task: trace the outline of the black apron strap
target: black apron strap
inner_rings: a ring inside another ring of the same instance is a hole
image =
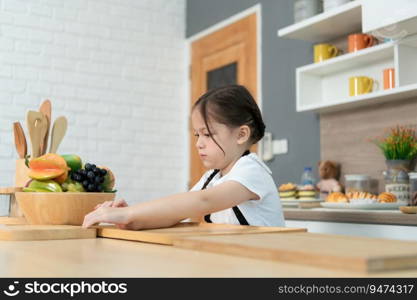
[[[242,225],[249,225],[249,224],[239,208],[237,207],[239,206],[234,206],[233,209],[233,211],[241,226]],[[204,216],[204,220],[208,223],[212,223],[211,219],[210,218],[210,214]]]
[[[208,223],[212,223],[211,219],[210,218],[210,214],[204,216],[204,220]]]
[[[249,225],[249,224],[239,208],[237,207],[239,206],[235,206],[234,205],[233,210],[241,226],[242,225]]]
[[[249,225],[249,224],[244,216],[238,207],[239,206],[234,206],[233,209],[233,211],[241,226],[242,225]],[[202,189],[205,189],[210,181],[219,171],[220,170],[215,170],[208,179],[205,184],[204,184]],[[204,216],[204,220],[208,223],[212,223],[212,222],[210,218],[210,214]],[[250,153],[247,149],[242,156],[248,155]]]
[[[238,206],[233,206],[233,212],[234,212],[236,217],[239,222],[240,225],[249,225],[249,224],[245,217],[242,213]],[[206,221],[208,223],[213,223],[210,218],[210,215],[205,215],[204,217],[204,221]]]

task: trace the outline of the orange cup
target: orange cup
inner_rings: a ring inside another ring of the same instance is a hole
[[[393,68],[383,69],[383,80],[384,90],[391,89],[395,87],[395,69]]]
[[[377,42],[376,38],[371,35],[365,34],[352,34],[348,36],[348,52],[354,52],[375,45]]]

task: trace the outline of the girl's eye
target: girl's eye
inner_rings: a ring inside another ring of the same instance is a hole
[[[206,137],[211,137],[211,134],[206,133],[202,134]],[[196,137],[197,137],[201,136],[197,133],[192,134]]]

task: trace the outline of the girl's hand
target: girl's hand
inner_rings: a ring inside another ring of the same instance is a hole
[[[127,202],[123,199],[118,199],[120,200],[110,201],[106,201],[95,206],[94,210],[95,210],[101,207],[126,207],[128,206]]]
[[[84,221],[82,225],[83,228],[87,228],[95,224],[102,222],[116,224],[117,227],[123,229],[127,229],[129,222],[129,213],[130,207],[126,207],[127,204],[124,201],[124,204],[119,202],[119,204],[125,206],[119,207],[109,207],[112,205],[108,205],[108,207],[99,207],[85,216]]]

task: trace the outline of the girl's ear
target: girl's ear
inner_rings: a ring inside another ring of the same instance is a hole
[[[244,144],[248,142],[250,138],[251,132],[250,127],[246,125],[243,125],[239,127],[238,136],[238,141],[237,139],[238,144]]]

